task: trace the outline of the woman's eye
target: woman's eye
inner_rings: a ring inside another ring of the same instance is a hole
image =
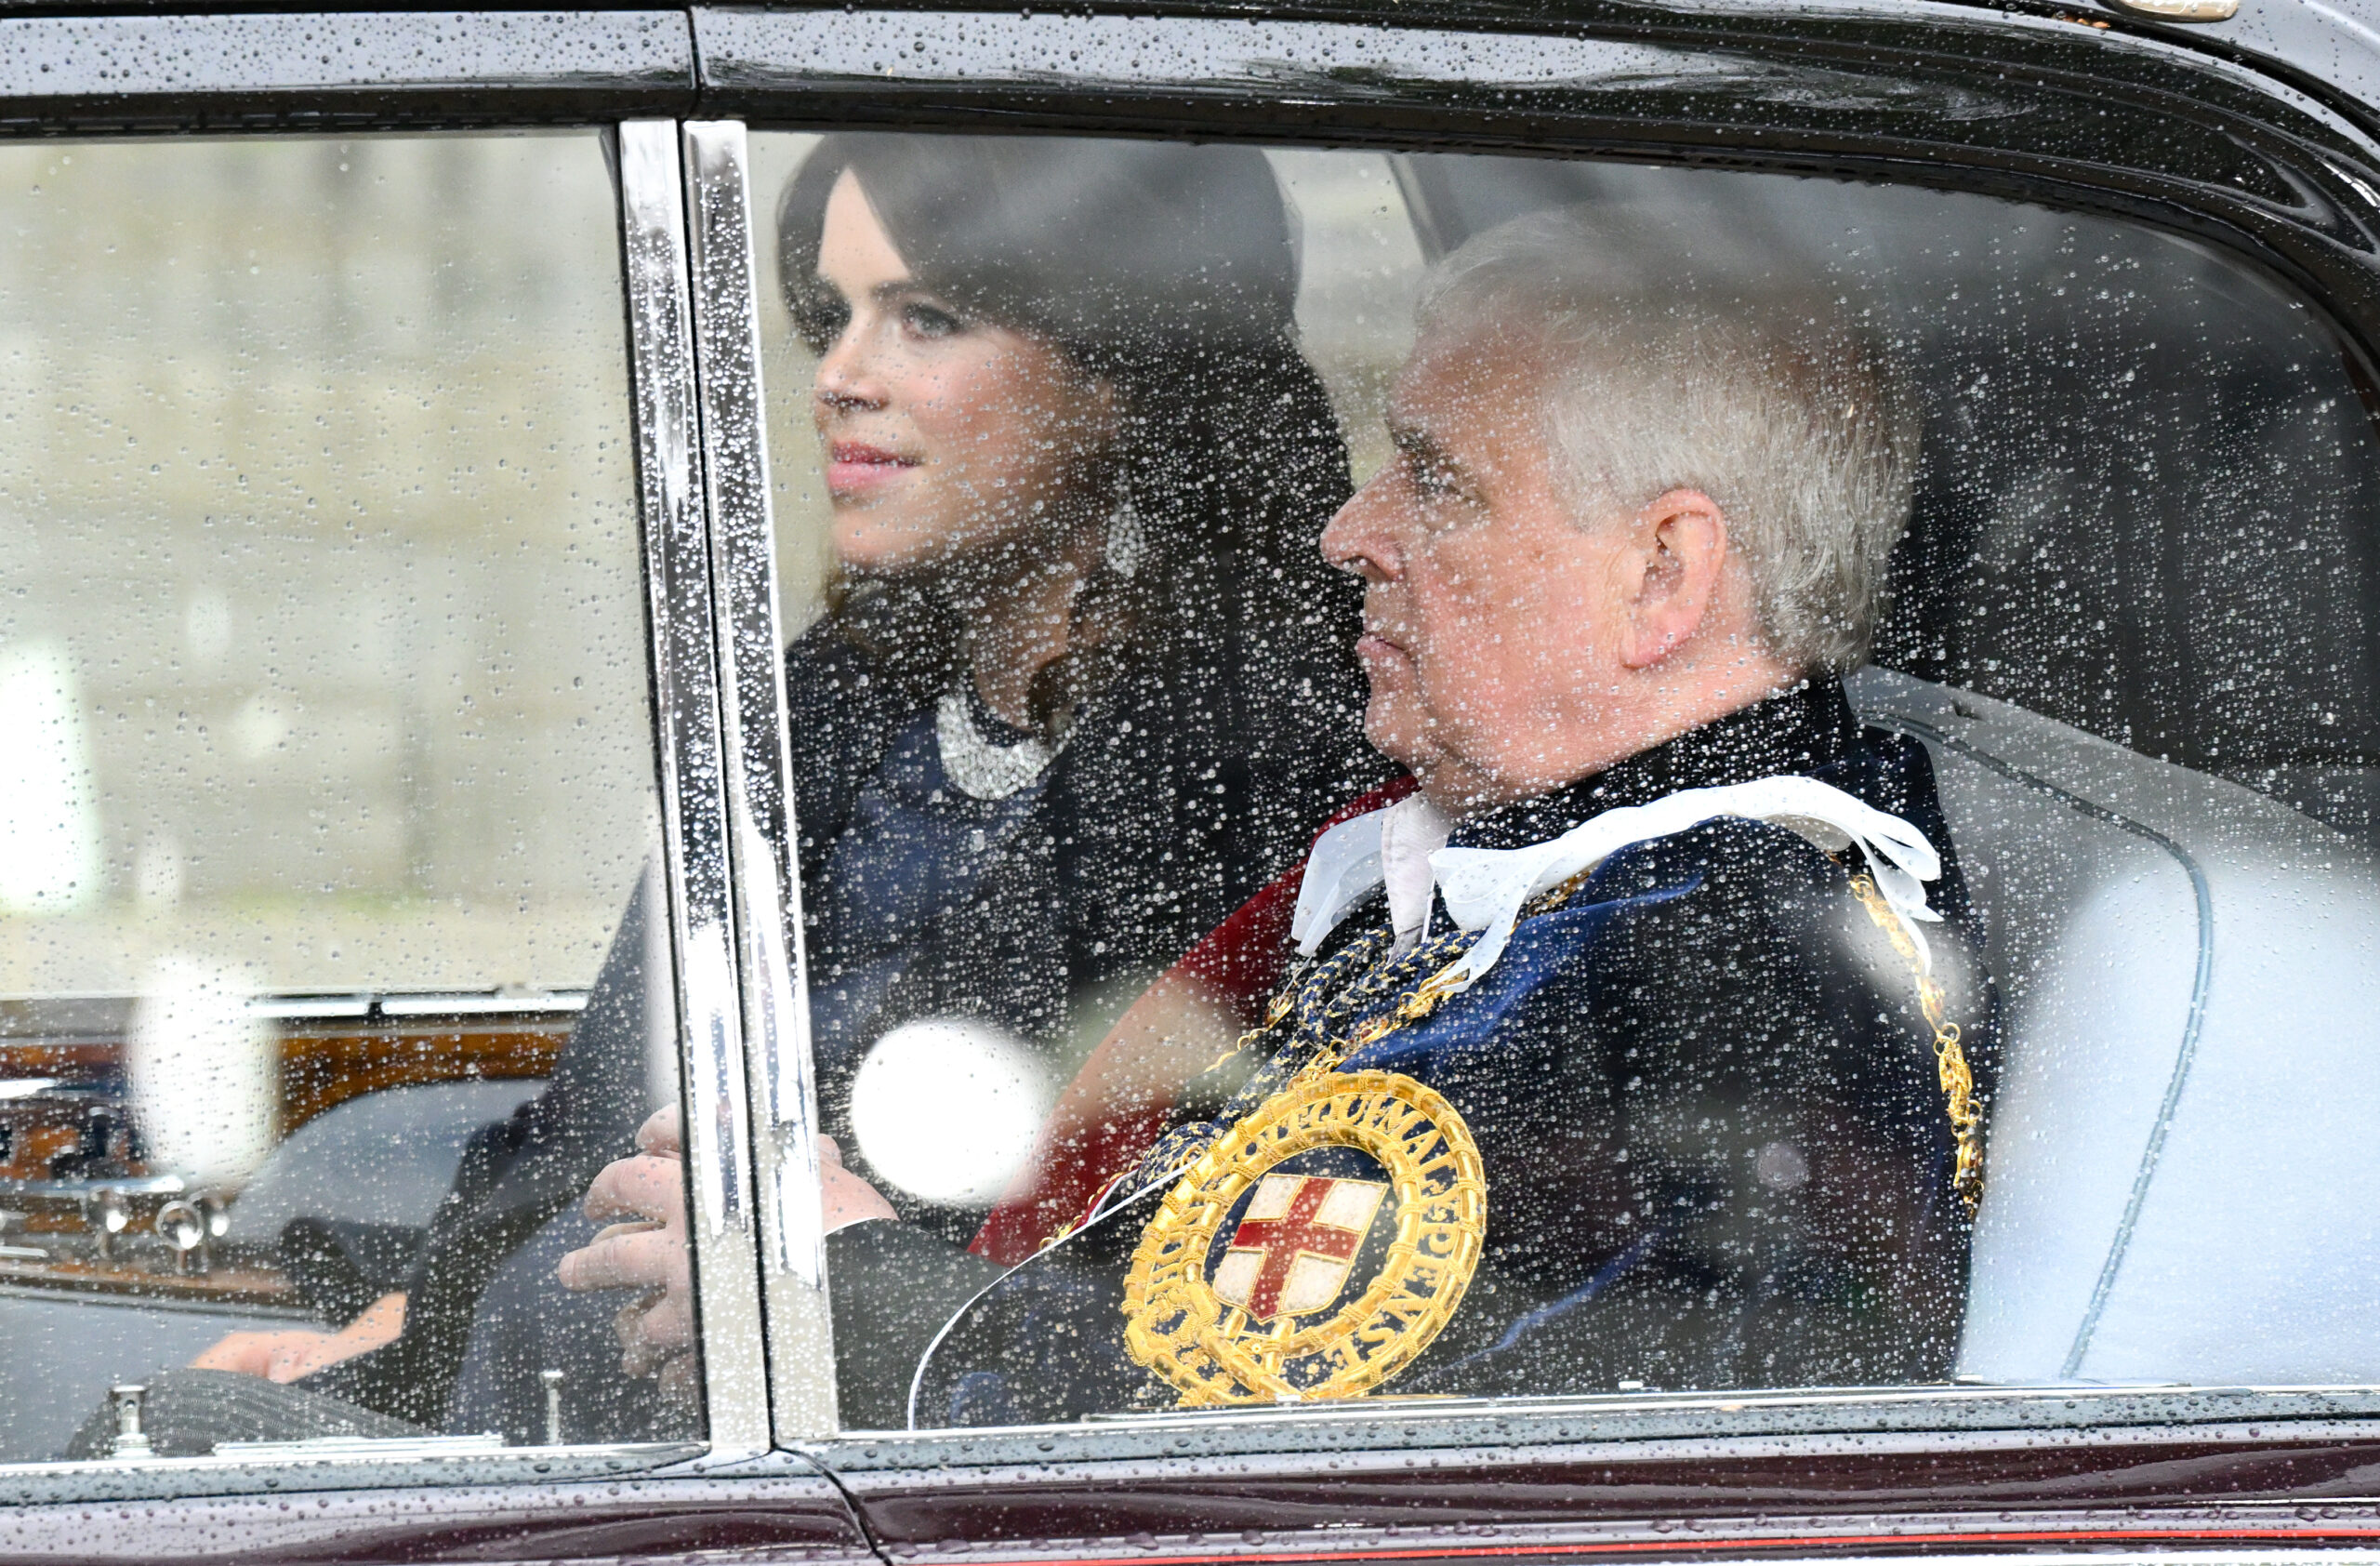
[[[803,341],[815,352],[824,352],[840,338],[849,325],[852,312],[849,304],[840,297],[830,295],[824,298],[813,297],[803,301],[795,325]]]
[[[930,338],[946,338],[962,330],[964,323],[948,312],[930,304],[912,302],[904,306],[901,314],[904,329],[914,336]]]

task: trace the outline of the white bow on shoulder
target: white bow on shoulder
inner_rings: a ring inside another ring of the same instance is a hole
[[[1927,906],[1924,883],[1940,877],[1940,856],[1918,829],[1831,786],[1803,775],[1781,775],[1739,784],[1682,790],[1646,804],[1608,809],[1555,839],[1513,850],[1445,846],[1428,856],[1438,896],[1458,925],[1480,935],[1448,975],[1448,993],[1466,989],[1488,973],[1501,955],[1523,905],[1532,896],[1592,869],[1622,848],[1685,831],[1714,819],[1732,816],[1762,821],[1794,831],[1831,854],[1857,843],[1868,862],[1876,885],[1916,947],[1922,967],[1930,972],[1930,950],[1918,925],[1941,917]],[[1352,819],[1324,832],[1310,856],[1291,926],[1299,952],[1310,956],[1356,903],[1382,883],[1382,810]]]

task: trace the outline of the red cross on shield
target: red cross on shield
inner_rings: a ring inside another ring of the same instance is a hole
[[[1268,1321],[1279,1315],[1299,1316],[1322,1309],[1336,1298],[1388,1189],[1386,1183],[1275,1173],[1260,1180],[1211,1281],[1217,1297],[1246,1310],[1257,1321]]]

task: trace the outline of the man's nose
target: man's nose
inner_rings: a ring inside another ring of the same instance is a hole
[[[1335,568],[1355,574],[1371,582],[1391,581],[1401,570],[1402,557],[1395,540],[1395,505],[1389,492],[1393,478],[1393,467],[1377,475],[1345,503],[1324,528],[1319,542],[1324,560]]]

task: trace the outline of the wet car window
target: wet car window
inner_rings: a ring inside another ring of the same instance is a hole
[[[302,1453],[362,1437],[448,1450],[696,1432],[688,1366],[658,1354],[622,1376],[614,1291],[564,1289],[558,1273],[598,1228],[581,1211],[590,1180],[676,1089],[668,948],[654,869],[658,838],[615,201],[597,136],[18,144],[0,152],[0,338],[10,367],[0,401],[0,1460]]]
[[[2370,1226],[2328,1173],[2355,1158],[2373,1092],[2355,1064],[2375,970],[2371,382],[2314,309],[2241,259],[2149,227],[1954,192],[1732,173],[1565,162],[956,137],[760,135],[752,139],[809,982],[841,1416],[850,1428],[979,1426],[1298,1400],[2055,1381],[2290,1384],[2369,1379],[2380,1326],[2355,1284]]]

